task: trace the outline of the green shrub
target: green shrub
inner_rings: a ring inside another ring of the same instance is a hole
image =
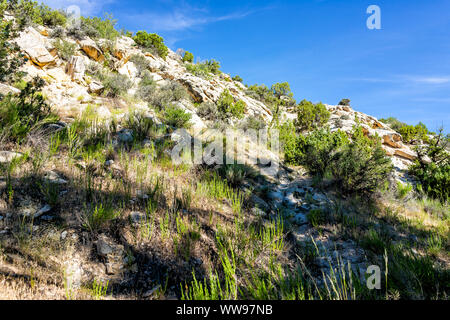
[[[130,57],[129,61],[133,62],[138,70],[138,76],[141,77],[142,77],[145,71],[148,71],[150,64],[149,66],[149,62],[145,56],[141,54],[135,54]]]
[[[240,124],[240,128],[244,130],[250,129],[259,130],[263,129],[267,127],[267,125],[263,118],[260,116],[249,116]]]
[[[146,84],[141,82],[138,91],[138,93],[143,100],[149,103],[153,107],[159,110],[163,109],[171,103],[184,99],[188,98],[187,93],[183,86],[176,82],[172,82],[158,89],[155,84],[148,79]]]
[[[308,131],[315,128],[321,127],[326,124],[330,117],[330,113],[322,103],[317,104],[313,104],[311,101],[304,100],[298,105],[297,112],[297,120],[295,123],[299,130],[304,131]]]
[[[36,128],[48,121],[55,120],[55,118],[52,114],[49,106],[42,95],[39,91],[44,86],[44,80],[35,77],[32,82],[28,83],[24,89],[17,95],[7,95],[0,103],[0,135],[11,141],[20,142],[31,130]]]
[[[157,91],[157,86],[153,79],[150,75],[145,72],[144,71],[142,80],[139,83],[138,89],[136,93],[137,97],[143,100],[148,102],[152,101],[153,97]]]
[[[67,20],[66,15],[62,12],[57,10],[53,10],[47,6],[42,4],[39,8],[40,14],[42,19],[42,23],[47,26],[54,28],[55,27],[60,26],[64,27],[66,24]]]
[[[384,123],[388,125],[394,130],[398,132],[399,132],[400,128],[401,128],[408,125],[407,124],[400,121],[394,117],[391,117],[387,118],[380,118],[379,121]]]
[[[330,133],[329,130],[321,129],[316,130],[307,135],[300,135],[294,139],[291,133],[282,138],[288,142],[285,145],[285,162],[297,165],[304,165],[312,175],[321,178],[328,176],[332,177],[341,191],[345,193],[357,193],[361,194],[374,192],[386,180],[388,175],[392,170],[392,165],[381,146],[381,142],[365,137],[361,127],[356,127],[353,132],[351,141],[346,134],[340,130]]]
[[[350,99],[342,99],[339,103],[340,106],[350,106],[350,101],[351,103]]]
[[[13,13],[16,19],[18,25],[21,30],[26,26],[35,24],[49,26],[49,27],[64,26],[67,20],[66,16],[63,12],[58,10],[54,10],[47,6],[31,0],[11,0],[6,2],[9,4],[7,9]]]
[[[235,102],[233,97],[227,88],[222,93],[217,103],[218,110],[223,114],[233,116],[237,118],[242,118],[244,115],[246,107],[246,104],[241,100],[237,100],[239,101]]]
[[[125,124],[126,128],[133,130],[133,136],[135,140],[140,142],[147,138],[150,134],[153,128],[154,124],[153,120],[150,118],[145,116],[145,113],[136,111],[129,114],[126,120]]]
[[[182,61],[184,62],[188,62],[193,63],[194,59],[194,55],[190,52],[186,51],[184,54]]]
[[[197,114],[201,117],[208,120],[216,120],[221,118],[221,114],[219,113],[217,105],[211,102],[202,102],[198,108],[197,109]]]
[[[284,153],[284,159],[286,163],[296,164],[297,160],[297,148],[296,139],[297,139],[295,127],[292,121],[288,121],[279,126],[279,133],[280,145]]]
[[[428,130],[426,126],[422,123],[419,123],[419,124],[415,126],[409,125],[402,126],[398,131],[402,136],[403,142],[407,143],[411,143],[414,139],[415,140],[419,139],[425,141],[423,142],[428,142]]]
[[[27,26],[32,24],[36,24],[43,25],[43,21],[40,12],[39,7],[37,2],[30,0],[20,0],[16,1],[9,1],[8,10],[12,11],[15,17],[19,29],[22,29]]]
[[[134,37],[133,38],[134,41],[139,45],[145,48],[150,49],[154,49],[159,56],[164,59],[167,57],[168,53],[168,49],[165,45],[164,43],[164,39],[160,36],[156,34],[149,34],[145,31],[138,31]]]
[[[186,112],[182,109],[178,107],[174,106],[169,106],[164,110],[165,120],[166,124],[173,127],[178,128],[189,128],[191,125],[190,121],[192,116],[191,114]]]
[[[284,96],[285,97],[292,97],[293,95],[293,93],[291,91],[290,86],[288,82],[285,82],[281,83],[276,83],[271,86],[272,95],[279,99]]]
[[[354,128],[352,138],[352,142],[344,145],[341,149],[336,152],[331,163],[331,171],[334,179],[337,183],[342,191],[349,193],[365,194],[374,192],[386,181],[393,168],[390,158],[386,156],[386,153],[381,146],[381,140],[373,140],[365,136],[361,127]]]
[[[444,203],[447,202],[450,197],[450,155],[447,150],[447,148],[450,143],[450,135],[444,136],[443,129],[441,128],[439,133],[430,141],[429,145],[416,147],[418,158],[412,167],[410,167],[410,173],[419,179],[423,191],[427,193],[431,197],[437,199]]]
[[[63,59],[67,61],[75,54],[76,48],[76,44],[69,42],[65,40],[57,39],[54,43],[54,45],[58,52],[58,55]]]
[[[220,63],[214,60],[206,60],[208,61],[198,63],[196,64],[190,64],[186,65],[186,70],[196,76],[206,79],[210,79],[211,78],[211,74],[216,75],[220,74]]]
[[[17,71],[20,66],[24,64],[25,60],[23,55],[19,53],[19,47],[9,40],[15,36],[12,23],[1,20],[0,23],[0,82],[10,82],[16,80]],[[0,15],[1,19],[3,17]]]
[[[231,79],[238,82],[241,82],[242,84],[243,80],[239,75],[236,75]]]
[[[413,187],[408,183],[404,185],[400,182],[397,182],[397,198],[402,199],[403,199],[411,192]]]
[[[106,75],[102,82],[102,83],[104,87],[104,93],[108,96],[112,97],[116,97],[121,95],[125,93],[132,87],[132,83],[126,75],[124,75],[116,73],[111,73],[107,75]]]
[[[322,129],[314,131],[308,135],[299,135],[296,139],[295,146],[291,146],[292,150],[289,150],[288,163],[295,164],[301,164],[307,167],[311,174],[321,177],[325,176],[330,167],[329,167],[334,158],[334,153],[341,147],[349,143],[347,136],[344,132],[338,131],[331,133],[327,130]]]
[[[101,38],[110,40],[114,40],[121,35],[115,28],[116,24],[117,24],[117,20],[113,19],[112,15],[106,13],[103,19],[98,17],[89,17],[87,18],[81,17],[81,27],[85,34],[90,37],[96,39]]]

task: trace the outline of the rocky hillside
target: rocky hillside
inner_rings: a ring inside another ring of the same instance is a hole
[[[44,80],[41,91],[51,109],[53,118],[31,128],[20,140],[0,139],[0,297],[23,299],[198,299],[202,298],[299,299],[418,299],[447,298],[449,287],[449,209],[447,204],[425,197],[418,197],[409,184],[417,180],[408,174],[408,169],[418,157],[427,164],[433,160],[416,154],[415,146],[403,141],[402,135],[373,117],[354,110],[348,105],[326,105],[329,116],[323,126],[334,132],[343,131],[351,138],[356,126],[370,139],[379,138],[386,156],[391,160],[395,171],[386,178],[386,186],[368,196],[343,193],[333,179],[326,178],[320,184],[307,167],[283,163],[283,149],[278,155],[265,150],[271,159],[281,159],[280,170],[274,178],[261,174],[258,166],[173,165],[170,160],[171,134],[186,113],[190,135],[205,141],[201,134],[208,128],[245,127],[252,121],[263,127],[297,121],[298,114],[290,96],[280,96],[278,101],[288,101],[290,105],[277,108],[249,92],[249,88],[222,72],[198,72],[199,64],[184,61],[183,56],[168,49],[165,57],[136,43],[133,37],[121,35],[112,40],[79,35],[63,28],[32,24],[23,28],[10,40],[27,59],[19,70],[25,74],[19,83],[0,83],[0,93],[4,96],[19,95],[25,84],[38,77]],[[366,272],[370,264],[389,269],[388,287],[377,291],[366,288]],[[211,289],[216,282],[227,283],[227,292],[202,294],[195,290],[196,281],[204,279]],[[225,104],[231,111],[224,117],[214,117]],[[5,21],[16,21],[14,14],[4,13]]]

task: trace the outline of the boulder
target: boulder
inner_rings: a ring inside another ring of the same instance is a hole
[[[128,37],[121,37],[116,40],[113,50],[113,55],[119,60],[124,60],[128,61],[128,60],[130,56],[130,50],[133,46],[135,44],[134,40]]]
[[[55,60],[54,58],[47,49],[49,46],[49,42],[37,31],[33,27],[28,27],[18,35],[20,36],[15,40],[20,49],[21,49],[32,62],[40,67],[42,67],[55,64]]]
[[[413,151],[407,148],[402,148],[404,149],[397,149],[394,151],[394,155],[399,157],[407,159],[413,161],[417,159],[417,154]]]
[[[0,94],[2,95],[6,95],[10,93],[14,94],[19,93],[20,93],[20,90],[11,86],[1,83],[0,84]]]
[[[383,143],[393,148],[394,148],[398,149],[403,147],[403,144],[401,140],[402,140],[400,135],[396,133],[390,133],[383,136]]]
[[[66,71],[70,76],[73,81],[83,81],[83,79],[85,72],[86,67],[84,63],[84,59],[82,57],[78,56],[72,56],[67,65],[66,70]]]
[[[40,26],[40,25],[36,27],[36,30],[43,36],[48,37],[49,35],[47,28],[43,27],[45,26]]]
[[[79,46],[80,45],[81,50],[82,50],[92,59],[98,62],[102,62],[104,60],[104,56],[102,51],[101,50],[93,40],[89,38],[86,38],[78,42]]]
[[[90,93],[99,94],[104,90],[104,86],[100,82],[96,81],[92,81],[89,85],[89,89],[88,92]]]
[[[0,163],[8,163],[10,162],[16,158],[18,158],[22,156],[22,154],[20,153],[8,151],[0,151]]]
[[[118,69],[118,73],[126,76],[130,78],[131,81],[135,81],[135,80],[139,73],[137,68],[133,62],[128,62]]]

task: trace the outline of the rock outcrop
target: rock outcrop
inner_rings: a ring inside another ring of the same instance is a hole
[[[86,38],[78,42],[79,45],[81,49],[82,50],[92,59],[98,62],[102,62],[104,59],[104,55],[101,49],[97,46],[96,42],[89,38]]]
[[[55,60],[54,56],[50,54],[49,50],[52,46],[50,44],[48,40],[32,27],[29,27],[20,33],[18,38],[16,38],[16,43],[20,48],[33,63],[40,67],[43,67],[55,64]]]
[[[83,58],[80,56],[73,56],[69,61],[67,65],[67,72],[70,76],[73,81],[82,82],[84,77],[86,66],[85,66]]]

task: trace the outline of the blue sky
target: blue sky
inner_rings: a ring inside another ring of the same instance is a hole
[[[341,98],[350,98],[356,110],[378,117],[394,116],[413,125],[422,120],[432,131],[443,125],[450,133],[450,0],[444,0],[375,0],[369,1],[357,0],[253,1],[216,1],[128,0],[43,0],[54,8],[76,4],[80,6],[82,15],[100,15],[104,12],[112,13],[119,22],[119,26],[132,31],[145,30],[162,35],[171,49],[181,48],[193,52],[197,59],[215,59],[221,62],[223,71],[232,75],[239,74],[247,84],[267,84],[288,81],[297,100],[305,99],[336,105]],[[381,8],[381,30],[369,30],[366,26],[368,15],[365,10],[373,3]]]

